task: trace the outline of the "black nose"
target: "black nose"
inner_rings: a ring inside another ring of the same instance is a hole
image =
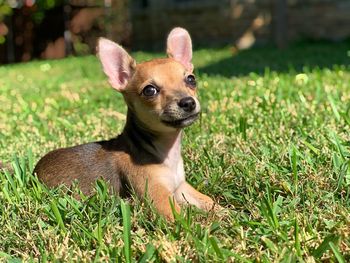
[[[196,107],[196,103],[194,99],[191,97],[184,97],[186,98],[182,98],[178,103],[179,107],[183,109],[184,111],[189,112],[193,111]]]

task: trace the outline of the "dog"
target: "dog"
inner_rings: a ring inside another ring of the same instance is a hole
[[[81,190],[87,194],[91,193],[95,181],[100,178],[109,182],[115,192],[121,195],[126,194],[131,187],[140,198],[148,195],[158,212],[170,221],[174,221],[173,209],[179,214],[181,205],[190,204],[207,211],[219,207],[211,198],[199,192],[186,182],[183,161],[181,154],[181,146],[182,128],[189,126],[197,120],[200,114],[201,107],[196,95],[197,91],[196,79],[193,73],[192,54],[192,42],[189,34],[185,29],[177,27],[170,32],[167,39],[167,58],[154,59],[149,61],[137,64],[133,58],[119,45],[105,38],[100,38],[97,47],[97,54],[111,86],[122,94],[127,105],[127,119],[123,132],[117,137],[107,141],[100,141],[52,151],[43,157],[36,166],[34,172],[42,182],[51,187],[63,184],[69,186],[73,181],[77,180]]]

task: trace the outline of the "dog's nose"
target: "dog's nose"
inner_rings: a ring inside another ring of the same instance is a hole
[[[183,110],[187,112],[191,112],[196,108],[196,104],[195,100],[191,97],[184,97],[186,98],[182,98],[178,103],[179,107],[183,109]]]

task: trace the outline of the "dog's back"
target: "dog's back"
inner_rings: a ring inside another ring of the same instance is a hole
[[[43,182],[50,187],[59,186],[57,185],[63,184],[70,186],[73,181],[77,180],[82,191],[87,194],[91,192],[92,187],[97,178],[102,178],[110,182],[116,192],[120,193],[122,190],[122,180],[121,176],[122,172],[115,161],[115,155],[120,155],[121,153],[117,151],[118,139],[113,139],[109,141],[105,141],[89,143],[67,148],[58,149],[50,152],[41,159],[35,167],[34,172],[39,178]]]

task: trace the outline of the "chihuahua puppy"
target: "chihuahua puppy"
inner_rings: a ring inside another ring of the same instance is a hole
[[[158,211],[169,220],[174,220],[170,201],[179,214],[181,204],[191,204],[208,211],[214,208],[215,204],[211,198],[199,192],[186,182],[183,161],[181,154],[181,138],[182,128],[189,126],[200,116],[200,104],[196,96],[196,80],[193,74],[192,55],[192,45],[189,33],[184,28],[174,28],[167,37],[167,50],[168,58],[156,59],[138,64],[121,46],[109,40],[103,38],[99,39],[97,50],[100,61],[112,87],[122,93],[128,108],[126,125],[122,133],[117,137],[107,141],[89,143],[69,148],[54,150],[43,157],[36,166],[34,171],[42,182],[52,187],[62,184],[70,185],[74,180],[78,180],[80,188],[84,193],[89,194],[93,188],[94,183],[98,178],[102,178],[110,183],[116,193],[123,195],[129,187],[133,188],[138,196],[142,198],[147,193]]]

